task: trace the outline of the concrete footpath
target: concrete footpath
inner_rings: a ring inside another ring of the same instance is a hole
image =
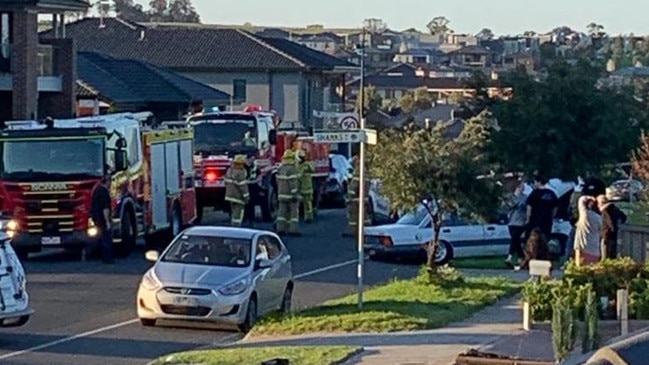
[[[300,336],[257,338],[247,339],[237,343],[236,347],[315,345],[346,345],[363,347],[364,351],[344,364],[409,365],[431,364],[438,365],[452,365],[459,354],[471,348],[480,348],[488,351],[490,346],[498,345],[502,340],[522,333],[522,316],[518,297],[503,300],[477,313],[472,317],[441,329],[411,332],[400,332],[377,334],[312,334]],[[510,352],[516,349],[506,349]]]

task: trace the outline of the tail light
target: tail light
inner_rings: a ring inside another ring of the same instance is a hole
[[[393,246],[393,242],[390,236],[382,236],[380,237],[379,238],[379,243],[384,246],[387,247],[389,247]]]
[[[204,180],[208,182],[214,182],[218,180],[219,176],[219,174],[214,170],[209,170],[204,173]]]

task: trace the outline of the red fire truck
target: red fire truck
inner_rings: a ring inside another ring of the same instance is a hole
[[[264,110],[259,106],[249,106],[242,112],[226,112],[214,111],[195,114],[188,117],[186,123],[192,127],[195,135],[194,158],[196,185],[197,209],[199,221],[204,207],[213,207],[217,210],[227,211],[229,208],[224,200],[225,188],[223,177],[229,167],[234,156],[238,154],[245,154],[250,157],[254,167],[260,171],[258,178],[259,189],[253,189],[251,196],[255,203],[261,207],[262,217],[265,221],[271,221],[275,218],[277,203],[275,173],[285,150],[292,148],[303,148],[316,170],[314,177],[314,204],[318,204],[329,173],[329,146],[325,144],[315,144],[308,132],[291,129],[279,129],[279,118],[276,113]]]
[[[195,196],[193,176],[193,132],[189,128],[173,129],[151,129],[141,124],[140,115],[128,113],[116,114],[65,120],[51,120],[45,123],[30,121],[7,122],[7,127],[0,132],[0,152],[3,163],[0,167],[0,205],[3,228],[12,238],[12,244],[22,257],[48,247],[60,247],[78,252],[98,236],[90,215],[92,193],[106,170],[110,173],[110,188],[112,203],[115,252],[124,257],[135,247],[137,236],[143,236],[151,244],[163,238],[159,233],[178,234],[181,228],[195,219]]]

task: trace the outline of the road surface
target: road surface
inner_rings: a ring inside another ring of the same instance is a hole
[[[151,265],[143,259],[143,251],[138,251],[110,267],[94,261],[84,262],[73,261],[59,253],[42,255],[24,262],[28,277],[28,290],[35,313],[26,326],[17,328],[0,329],[0,365],[142,365],[157,357],[173,352],[194,349],[215,344],[236,341],[242,336],[238,333],[200,326],[192,328],[166,327],[143,328],[136,317],[135,296],[140,277]],[[316,224],[303,225],[304,237],[284,239],[292,255],[296,285],[293,308],[301,308],[318,304],[325,300],[353,293],[356,289],[356,248],[354,238],[341,238],[340,234],[345,224],[345,210],[322,210]],[[411,276],[417,267],[399,266],[368,261],[365,272],[367,284],[377,284],[399,276]],[[223,222],[223,218],[216,215],[206,215],[208,225]],[[259,228],[270,228],[261,224]]]

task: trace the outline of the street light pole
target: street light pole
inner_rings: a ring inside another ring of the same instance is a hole
[[[358,286],[358,308],[362,310],[363,306],[364,274],[364,230],[365,208],[365,196],[367,192],[365,190],[365,141],[360,141],[359,152],[359,187],[358,228],[358,266],[357,270]],[[363,25],[361,41],[360,80],[359,100],[360,104],[359,108],[360,130],[364,132],[365,126],[364,97],[364,80],[365,38],[365,25]]]

